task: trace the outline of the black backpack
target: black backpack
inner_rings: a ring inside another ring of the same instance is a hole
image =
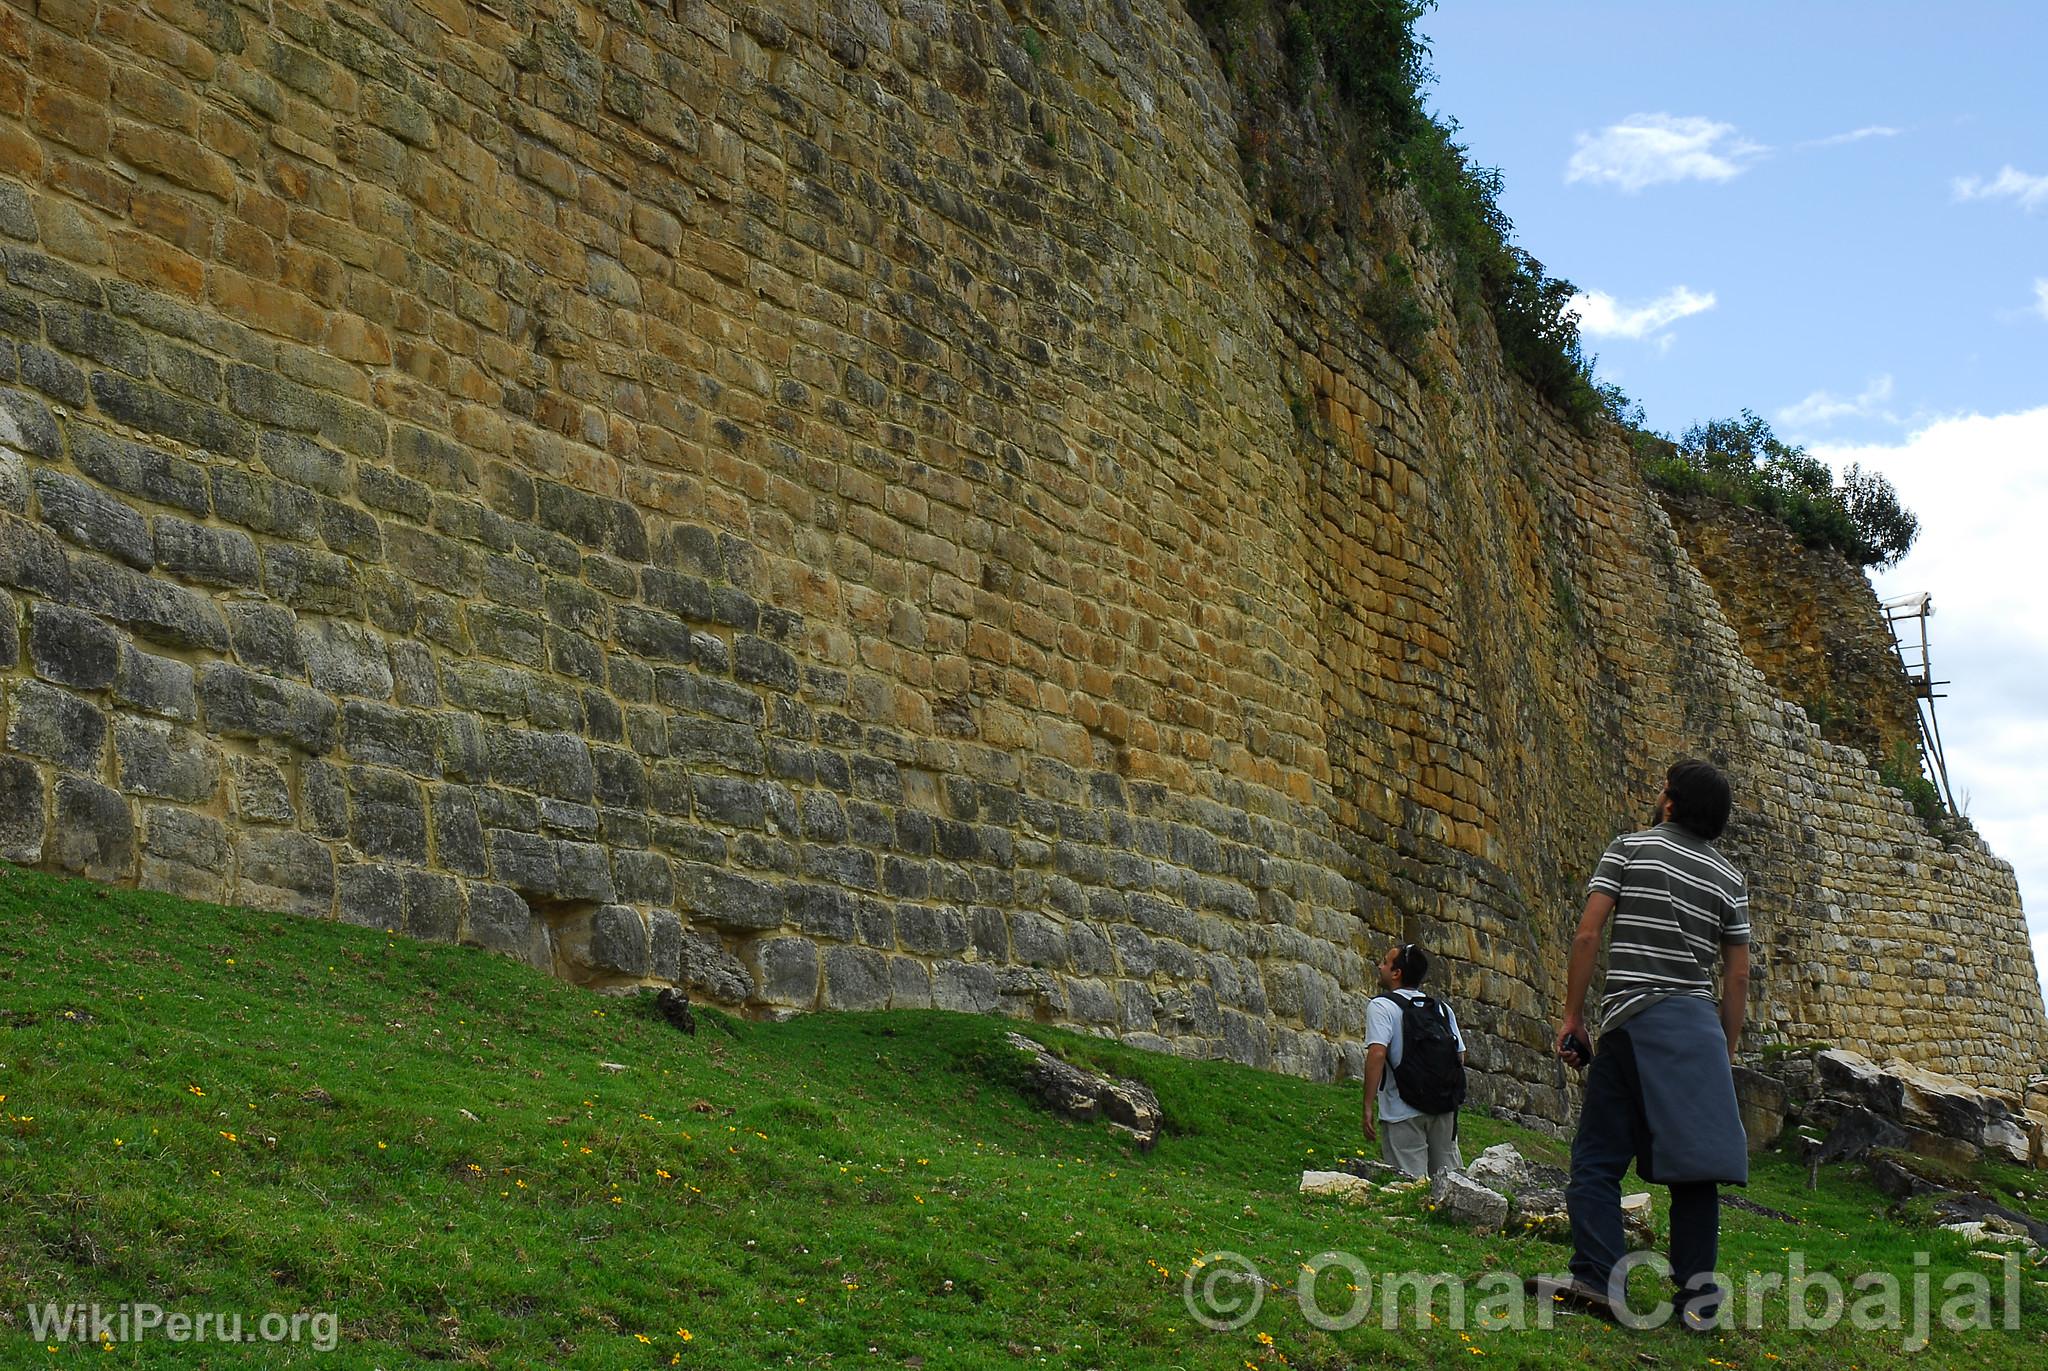
[[[1445,1004],[1426,995],[1416,998],[1391,994],[1378,997],[1395,1001],[1402,1014],[1402,1057],[1393,1070],[1396,1086],[1403,1101],[1423,1114],[1439,1114],[1457,1109],[1466,1097],[1466,1076]]]

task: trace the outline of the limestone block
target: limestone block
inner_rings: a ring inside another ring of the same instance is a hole
[[[884,953],[868,948],[853,946],[829,946],[823,950],[824,1008],[843,1010],[881,1009],[889,1006],[891,988],[888,957]]]
[[[29,657],[37,675],[47,681],[92,692],[113,684],[121,661],[122,645],[118,632],[96,616],[56,604],[37,602],[29,608]]]
[[[47,792],[42,776],[34,764],[23,758],[0,756],[0,859],[25,865],[33,865],[42,859],[45,836]]]
[[[190,899],[218,901],[225,897],[232,852],[226,826],[219,820],[190,810],[168,805],[149,805],[143,809],[143,845],[138,882],[145,888],[165,891]]]
[[[768,936],[753,939],[745,948],[745,958],[753,983],[753,1000],[769,1006],[805,1009],[816,1007],[819,997],[820,962],[817,944],[806,938],[791,936]]]
[[[396,931],[404,927],[404,868],[359,861],[340,868],[336,913],[341,921],[372,929]]]
[[[933,978],[929,966],[921,960],[906,956],[891,956],[889,960],[890,992],[889,1009],[923,1009],[933,1007]]]
[[[402,873],[405,931],[413,937],[431,941],[452,942],[460,936],[464,909],[462,884],[454,878],[437,872],[408,869]]]
[[[169,719],[190,723],[198,717],[194,669],[185,662],[140,651],[125,641],[120,648],[120,661],[114,684],[114,697],[117,702],[130,708]]]
[[[207,804],[219,790],[222,772],[219,749],[201,733],[162,720],[117,715],[114,729],[116,766],[120,788],[126,792],[193,804]]]
[[[37,681],[20,679],[12,684],[6,745],[15,752],[46,759],[71,772],[89,772],[97,770],[108,727],[103,714],[89,702],[69,692]]]
[[[473,883],[467,889],[467,905],[461,936],[462,943],[501,952],[543,969],[553,965],[552,943],[545,921],[537,918],[519,893],[502,885]]]
[[[297,683],[248,671],[217,660],[199,667],[198,692],[204,721],[211,730],[228,737],[276,738],[316,756],[332,747],[338,709],[329,697]]]
[[[714,1002],[734,1006],[744,1005],[751,996],[752,981],[743,963],[714,936],[707,932],[688,927],[684,932],[682,952],[685,982],[691,991]]]
[[[236,834],[234,901],[262,909],[324,917],[332,912],[335,891],[334,858],[326,845],[310,835],[287,831],[256,829]]]

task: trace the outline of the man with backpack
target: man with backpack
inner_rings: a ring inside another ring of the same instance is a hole
[[[1368,1004],[1368,1052],[1365,1070],[1363,1130],[1367,1142],[1379,1137],[1384,1158],[1410,1176],[1423,1177],[1463,1166],[1456,1139],[1457,1111],[1465,1096],[1465,1045],[1448,1004],[1419,990],[1430,965],[1426,952],[1412,942],[1390,948],[1377,969],[1385,992]],[[1378,1107],[1379,1129],[1374,1128],[1375,1101]]]

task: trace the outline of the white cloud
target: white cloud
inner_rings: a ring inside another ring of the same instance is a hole
[[[1806,141],[1798,146],[1815,148],[1834,146],[1852,143],[1875,137],[1897,137],[1903,130],[1888,126],[1872,125],[1842,133]]]
[[[1646,303],[1634,306],[1625,305],[1604,291],[1581,292],[1573,296],[1569,308],[1579,315],[1581,333],[1586,337],[1639,340],[1657,333],[1678,320],[1714,308],[1717,299],[1712,292],[1696,292],[1682,284]],[[1661,345],[1669,346],[1670,334],[1657,339]]]
[[[1781,423],[1795,428],[1825,425],[1844,417],[1876,417],[1896,422],[1896,417],[1885,408],[1892,397],[1894,386],[1893,378],[1887,374],[1875,379],[1855,398],[1843,398],[1822,390],[1814,391],[1797,403],[1777,410],[1775,417]]]
[[[1959,177],[1952,182],[1955,200],[1964,201],[1995,199],[2012,199],[2028,211],[2048,206],[2048,175],[2032,175],[2022,172],[2010,165],[2005,165],[1995,178]]]
[[[1726,181],[1738,175],[1752,160],[1769,149],[1740,137],[1733,125],[1698,116],[1676,116],[1658,113],[1633,115],[1595,134],[1580,133],[1565,175],[1566,182],[1611,183],[1631,193],[1656,184],[1687,180]]]
[[[1977,827],[1998,854],[2014,864],[2039,952],[2048,953],[2048,786],[2048,708],[2040,684],[2048,678],[2048,616],[2040,613],[2035,584],[2025,571],[2035,563],[2048,510],[2048,405],[2025,413],[1940,419],[1893,444],[1811,449],[1840,470],[1853,462],[1884,473],[1920,520],[1920,539],[1903,563],[1874,577],[1881,598],[1927,590],[1936,610],[1929,627],[1935,676],[1950,682],[1938,707],[1950,776]],[[2037,954],[2037,971],[2048,967],[2048,960]]]
[[[2037,278],[2034,284],[2036,299],[2035,312],[2041,315],[2044,319],[2048,319],[2048,278]]]

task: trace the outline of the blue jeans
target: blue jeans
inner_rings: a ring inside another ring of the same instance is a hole
[[[1603,1034],[1588,1074],[1578,1130],[1574,1140],[1566,1197],[1574,1244],[1571,1272],[1580,1281],[1603,1291],[1627,1250],[1620,1206],[1621,1182],[1633,1160],[1644,1180],[1654,1180],[1654,1158],[1633,1045],[1624,1027]],[[1670,1184],[1669,1253],[1674,1283],[1683,1296],[1706,1294],[1705,1277],[1714,1270],[1718,1252],[1718,1185],[1712,1181]],[[1711,1313],[1720,1303],[1717,1295],[1688,1302],[1702,1314]]]

